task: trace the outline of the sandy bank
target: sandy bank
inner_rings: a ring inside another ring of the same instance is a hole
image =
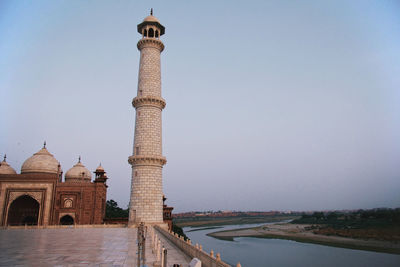
[[[397,254],[400,254],[400,243],[398,242],[383,241],[377,240],[368,240],[348,238],[336,236],[330,236],[314,234],[312,231],[305,229],[311,225],[284,223],[275,223],[253,228],[222,231],[218,231],[207,235],[220,239],[231,240],[236,237],[246,237],[269,238],[285,239],[308,243],[312,243],[331,246],[347,248],[373,251]]]

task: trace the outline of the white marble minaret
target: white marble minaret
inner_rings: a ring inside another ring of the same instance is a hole
[[[132,102],[136,112],[133,155],[129,157],[129,162],[132,166],[132,173],[131,192],[129,210],[129,225],[135,225],[141,222],[159,224],[163,222],[162,166],[166,164],[166,158],[162,156],[162,111],[165,106],[165,102],[161,95],[161,84],[160,55],[164,48],[163,44],[160,40],[160,36],[164,34],[165,30],[157,18],[153,16],[151,11],[150,16],[146,17],[137,27],[138,31],[142,36],[137,45],[140,52],[140,59],[137,95]]]

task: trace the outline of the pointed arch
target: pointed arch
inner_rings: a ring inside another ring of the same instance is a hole
[[[37,200],[28,195],[22,195],[14,200],[11,204],[8,210],[7,225],[37,225],[38,223],[39,214],[40,206]]]
[[[153,38],[154,36],[154,29],[152,28],[150,28],[148,34],[150,38]]]
[[[60,225],[73,225],[74,223],[74,218],[72,216],[68,215],[64,215],[64,216],[60,218]]]

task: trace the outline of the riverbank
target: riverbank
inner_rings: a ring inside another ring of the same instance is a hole
[[[268,216],[252,216],[220,217],[216,217],[216,218],[204,216],[205,217],[198,217],[178,218],[174,218],[173,221],[174,224],[180,227],[212,227],[230,225],[255,224],[264,223],[279,222],[292,220],[300,217],[301,216],[281,215],[272,215]]]
[[[346,248],[363,250],[381,252],[396,254],[400,254],[400,242],[395,242],[367,239],[369,240],[349,238],[336,236],[331,236],[316,234],[309,230],[311,225],[286,223],[276,223],[267,225],[251,228],[222,231],[219,231],[207,234],[209,236],[220,239],[233,241],[234,237],[244,237],[267,238],[284,239],[307,243],[311,243]]]

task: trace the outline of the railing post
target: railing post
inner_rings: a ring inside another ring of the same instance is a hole
[[[159,246],[158,241],[158,235],[157,238],[155,242],[155,245],[154,252],[156,255],[157,257],[158,251],[158,244]]]
[[[162,251],[162,267],[167,267],[167,249],[163,248]]]
[[[146,248],[145,250],[146,246],[146,232],[144,228],[144,233],[142,233],[142,258],[143,266],[147,265],[146,264]]]
[[[160,256],[161,252],[161,242],[162,241],[158,240],[157,245],[157,249],[156,254],[157,252],[157,259],[156,257],[157,262],[160,262],[161,259],[160,258],[161,254]]]

